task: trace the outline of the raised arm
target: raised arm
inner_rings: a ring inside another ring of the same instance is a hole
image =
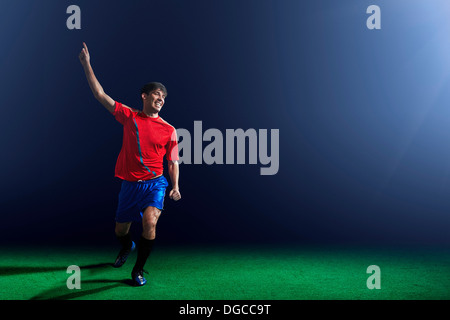
[[[109,96],[105,93],[102,86],[101,86],[94,73],[90,63],[90,55],[86,44],[83,41],[83,48],[79,55],[79,58],[82,65],[88,82],[94,96],[109,112],[113,113],[115,108],[115,101]]]

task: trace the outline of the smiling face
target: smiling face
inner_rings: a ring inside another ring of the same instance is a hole
[[[147,94],[148,93],[143,93],[141,94],[143,101],[143,110],[147,115],[159,113],[165,101],[165,93],[160,89],[156,89],[151,91]]]

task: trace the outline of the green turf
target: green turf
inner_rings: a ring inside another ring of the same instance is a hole
[[[231,300],[240,299],[261,300],[300,299],[450,299],[450,251],[431,249],[404,250],[331,248],[272,248],[250,247],[244,248],[202,247],[182,248],[160,247],[155,250],[146,266],[149,283],[143,287],[132,287],[129,281],[130,271],[137,255],[133,252],[127,263],[120,270],[110,266],[116,255],[116,248],[67,248],[3,249],[0,262],[0,299],[148,299],[169,300],[188,299],[192,300],[220,299]],[[369,275],[365,272],[369,265],[378,265],[381,270],[381,289],[369,290],[365,284]],[[78,265],[81,269],[81,289],[69,290],[65,283],[69,276],[66,272],[68,265]]]

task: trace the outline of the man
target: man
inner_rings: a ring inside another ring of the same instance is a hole
[[[151,251],[155,237],[156,224],[163,208],[165,192],[168,183],[163,174],[163,157],[166,156],[168,163],[168,171],[172,186],[169,197],[177,202],[181,197],[178,183],[179,175],[177,138],[175,128],[158,116],[167,95],[167,90],[161,83],[153,82],[145,85],[140,92],[143,103],[143,111],[136,110],[114,100],[105,93],[94,73],[90,63],[90,56],[87,46],[83,42],[83,48],[79,55],[88,83],[95,97],[123,126],[123,144],[115,168],[115,176],[123,180],[116,215],[115,233],[122,247],[114,264],[115,267],[122,267],[131,251],[135,249],[135,244],[131,239],[129,231],[132,221],[142,221],[143,231],[139,240],[137,258],[131,276],[135,284],[140,286],[145,285],[147,281],[143,276],[143,268]]]

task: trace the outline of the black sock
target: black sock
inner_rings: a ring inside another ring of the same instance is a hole
[[[137,258],[136,263],[133,269],[133,272],[143,270],[143,268],[149,256],[153,246],[154,239],[152,240],[147,239],[142,236],[141,237],[138,246]]]
[[[123,249],[128,249],[132,247],[132,242],[131,238],[130,233],[125,234],[127,235],[121,236],[116,236],[122,246]]]

